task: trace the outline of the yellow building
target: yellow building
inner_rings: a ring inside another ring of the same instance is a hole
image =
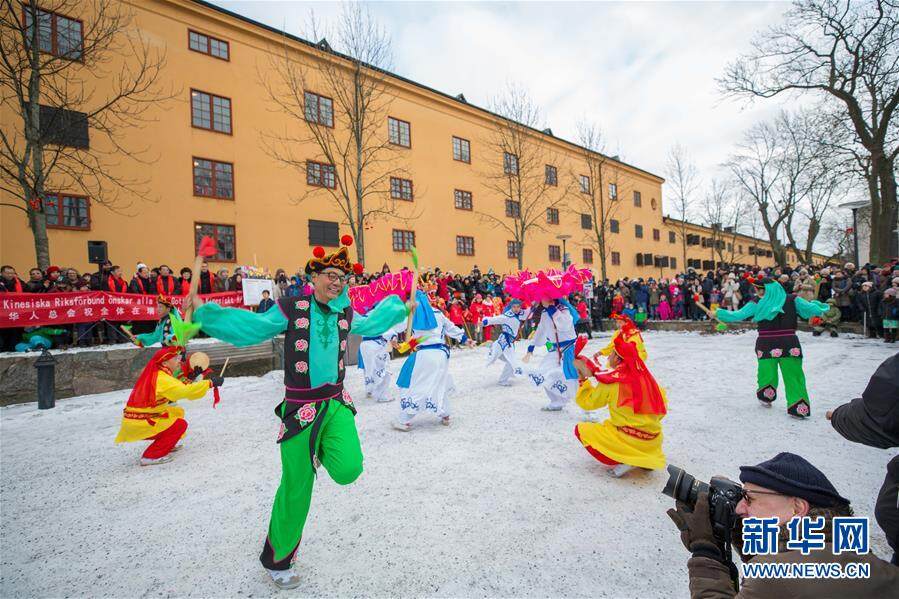
[[[294,144],[290,154],[305,166],[305,173],[276,160],[266,142],[272,132],[289,131],[300,136],[305,124],[275,107],[264,84],[275,55],[315,69],[324,60],[342,60],[322,48],[208,4],[189,0],[137,0],[123,3],[133,11],[134,25],[154,51],[164,52],[167,61],[157,83],[175,97],[152,108],[143,127],[127,129],[121,142],[125,147],[146,147],[150,165],[122,159],[111,176],[146,181],[149,200],[108,209],[99,198],[84,197],[54,179],[48,187],[57,190],[47,209],[52,264],[88,270],[87,240],[107,241],[110,259],[130,277],[137,262],[178,267],[191,264],[199,234],[214,234],[221,252],[210,268],[255,264],[263,268],[295,270],[305,263],[314,244],[336,244],[337,234],[349,232],[346,221],[321,185],[332,185],[335,175],[315,143]],[[516,208],[488,182],[498,169],[511,167],[493,142],[504,121],[466,101],[388,73],[382,82],[391,104],[378,128],[404,174],[382,184],[396,211],[369,223],[365,229],[366,266],[371,271],[410,263],[403,247],[414,241],[425,265],[465,272],[475,265],[505,273],[517,269],[515,238],[499,223],[514,220]],[[685,268],[676,226],[662,217],[662,178],[613,158],[603,158],[601,183],[585,179],[585,149],[545,132],[530,130],[525,135],[554,162],[545,164],[548,200],[553,206],[525,239],[523,262],[530,269],[562,264],[562,236],[572,262],[599,270],[599,253],[589,234],[593,224],[577,194],[595,187],[601,201],[615,205],[615,215],[607,224],[608,276],[669,276]],[[0,262],[12,264],[23,274],[35,261],[31,232],[24,212],[4,206],[0,208]],[[342,135],[325,78],[319,77],[304,93],[306,116],[333,124],[336,135]],[[767,243],[740,235],[733,262],[764,265],[774,264]],[[89,23],[93,15],[53,15],[53,36],[76,21]],[[712,260],[712,249],[691,244],[689,260]],[[711,238],[712,230],[690,224],[691,234]],[[3,127],[22,121],[5,107]],[[16,203],[5,191],[0,204]]]

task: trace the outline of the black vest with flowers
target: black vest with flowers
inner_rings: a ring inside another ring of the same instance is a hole
[[[334,399],[345,405],[355,414],[355,409],[349,396],[342,388],[345,374],[345,356],[349,331],[353,312],[350,306],[338,315],[337,323],[339,344],[337,351],[337,379],[335,383],[323,385],[315,389],[311,388],[309,355],[310,347],[310,336],[320,334],[312,329],[312,302],[317,301],[311,296],[298,297],[283,297],[278,301],[279,307],[288,320],[284,346],[284,370],[285,400],[274,409],[283,424],[278,441],[282,442],[320,421],[327,409],[327,400]],[[319,308],[325,311],[331,310],[319,302]],[[332,331],[323,332],[330,335]]]

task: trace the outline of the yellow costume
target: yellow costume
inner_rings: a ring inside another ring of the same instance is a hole
[[[189,384],[185,384],[163,371],[158,371],[156,385],[156,406],[149,408],[139,408],[125,407],[120,430],[115,440],[116,443],[138,441],[150,438],[167,429],[178,419],[184,417],[184,409],[173,403],[180,399],[196,400],[205,396],[211,385],[210,380],[203,380]]]
[[[666,460],[662,448],[663,437],[661,421],[667,413],[667,398],[644,363],[645,350],[637,332],[635,336],[628,322],[623,323],[622,329],[613,338],[610,354],[614,353],[618,359],[611,370],[592,372],[598,383],[596,387],[588,379],[583,381],[576,396],[576,403],[584,410],[590,411],[608,406],[610,416],[604,423],[582,422],[575,427],[575,435],[589,453],[599,461],[613,467],[621,464],[648,469],[659,469],[665,466]]]
[[[623,336],[624,340],[636,344],[640,359],[645,361],[648,356],[641,333],[634,323],[630,319],[623,315],[613,315],[613,317],[621,322],[621,327],[616,331],[608,344],[598,352],[607,358],[615,349],[615,340]]]
[[[585,380],[579,389],[576,398],[576,403],[585,410],[596,410],[608,405],[610,417],[602,423],[582,422],[577,425],[576,434],[585,447],[590,448],[617,462],[649,469],[661,469],[666,465],[666,459],[662,449],[663,436],[661,422],[664,415],[646,414],[635,414],[630,406],[618,407],[620,383],[601,383],[594,387],[590,380]]]

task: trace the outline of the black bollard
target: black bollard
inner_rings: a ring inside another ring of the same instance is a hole
[[[37,382],[38,404],[39,409],[49,409],[55,407],[55,367],[57,360],[47,349],[43,349],[41,356],[35,361],[35,367],[37,370]]]

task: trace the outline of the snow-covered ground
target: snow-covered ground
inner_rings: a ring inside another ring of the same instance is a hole
[[[686,553],[665,511],[673,502],[659,493],[667,477],[663,471],[611,479],[571,434],[582,413],[572,405],[561,413],[540,412],[545,397],[521,380],[511,389],[494,385],[501,365],[484,370],[485,348],[455,351],[450,362],[457,384],[453,426],[447,429],[431,419],[422,420],[413,432],[401,433],[389,428],[398,403],[375,404],[363,396],[359,371],[350,371],[347,384],[359,407],[357,421],[365,454],[365,472],[355,484],[340,488],[321,471],[297,566],[305,581],[294,596],[587,597],[687,597]],[[68,399],[41,413],[33,403],[0,410],[2,505],[0,597],[92,596],[275,596],[257,559],[278,480],[277,421],[272,411],[281,393],[280,372],[256,378],[228,379],[217,410],[208,399],[185,404],[190,425],[185,447],[171,463],[147,469],[136,466],[144,443],[113,445],[127,391]],[[787,449],[803,455],[825,472],[861,515],[869,517],[891,453],[845,442],[826,422],[824,412],[860,394],[873,370],[897,348],[858,338],[816,338],[802,333],[814,417],[804,423],[787,417],[782,398],[772,410],[760,407],[754,397],[754,333],[707,336],[691,333],[647,333],[650,368],[668,392],[671,410],[664,423],[667,459],[705,480],[718,473],[737,478],[739,465],[759,462]],[[889,553],[882,533],[873,525],[873,550],[882,557]]]

